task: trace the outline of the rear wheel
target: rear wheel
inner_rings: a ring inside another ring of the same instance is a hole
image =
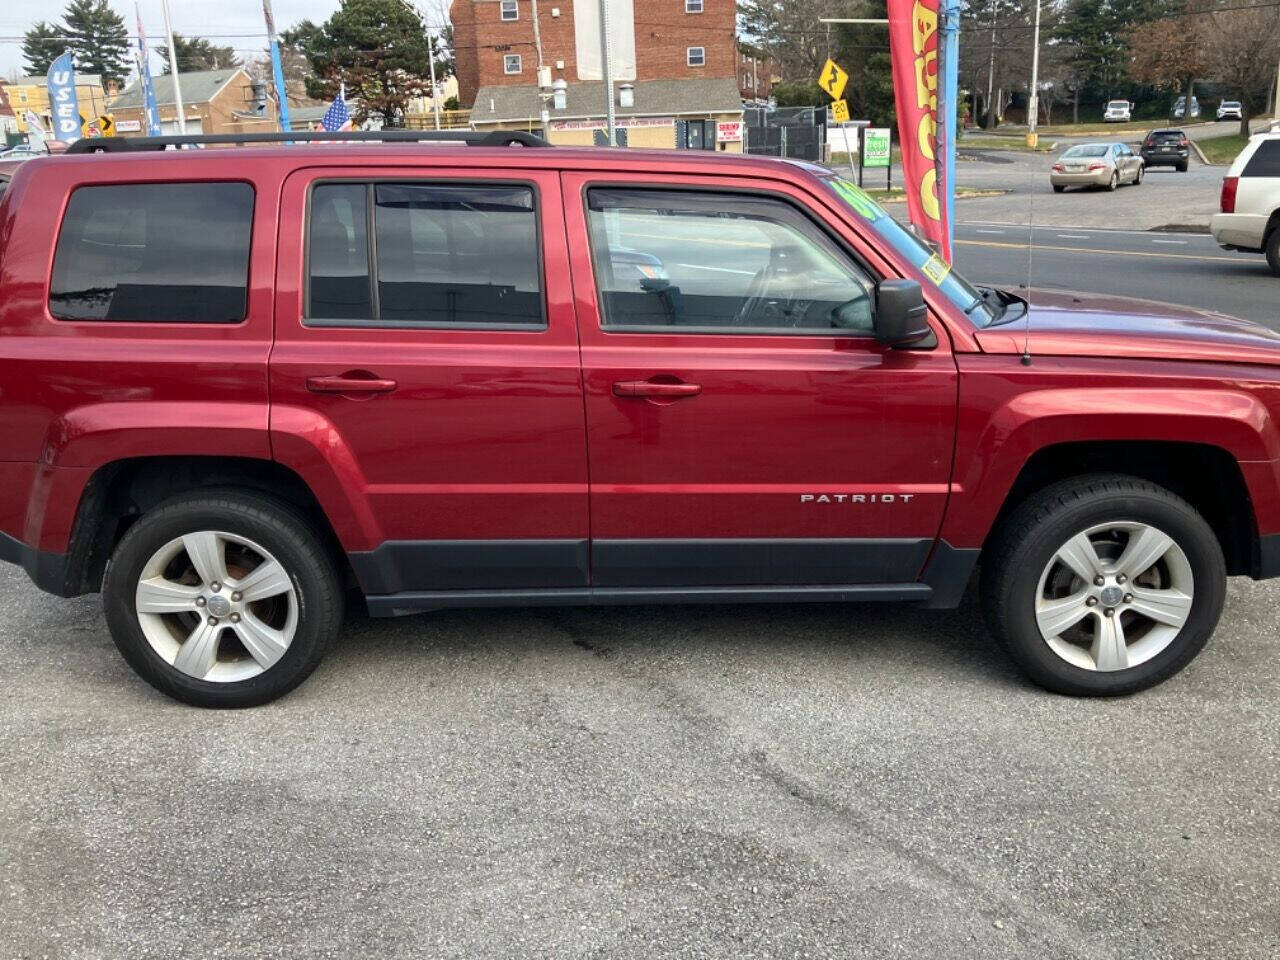
[[[112,637],[128,663],[155,688],[189,704],[207,707],[244,707],[268,702],[292,690],[313,671],[341,626],[343,595],[331,554],[301,514],[285,503],[253,492],[212,491],[175,498],[146,514],[131,527],[113,552],[103,587],[104,608]]]
[[[1182,172],[1184,173],[1188,171],[1189,164],[1185,161],[1178,163],[1176,168],[1178,172]]]
[[[1220,616],[1225,594],[1225,565],[1220,545],[1206,522],[1189,504],[1164,489],[1133,477],[1099,475],[1074,479],[1049,487],[1014,510],[992,542],[982,586],[984,611],[991,629],[1011,656],[1038,683],[1059,693],[1094,696],[1131,693],[1154,685],[1180,671],[1204,647]]]
[[[1054,185],[1053,188],[1054,192],[1059,194],[1064,192],[1066,188],[1064,185]]]
[[[1111,176],[1106,188],[1109,191],[1113,192],[1117,190],[1119,183],[1119,171],[1114,171]]]
[[[1276,276],[1280,276],[1280,224],[1271,231],[1266,244],[1266,253],[1267,261],[1272,271]]]

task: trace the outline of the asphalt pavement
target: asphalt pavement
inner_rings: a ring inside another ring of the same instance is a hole
[[[1094,958],[1260,960],[1280,955],[1280,671],[1275,624],[1280,585],[1232,582],[1220,633],[1185,672],[1155,690],[1122,700],[1073,700],[1027,684],[985,634],[971,599],[958,613],[869,605],[457,611],[389,621],[351,620],[341,643],[302,689],[259,710],[216,713],[181,706],[155,693],[131,673],[108,640],[95,598],[64,601],[38,594],[15,567],[0,567],[0,941],[4,958],[340,957],[419,958]]]
[[[969,279],[983,284],[1011,288],[1031,287],[1089,291],[1174,303],[1240,316],[1280,330],[1280,279],[1271,273],[1263,256],[1222,250],[1209,235],[1051,226],[966,221],[956,224],[956,268]]]

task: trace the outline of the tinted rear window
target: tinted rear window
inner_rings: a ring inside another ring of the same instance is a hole
[[[1262,142],[1245,167],[1241,175],[1247,177],[1263,177],[1280,178],[1280,139],[1270,139]]]
[[[50,296],[50,310],[57,319],[132,322],[234,323],[245,318],[254,192],[246,183],[190,183],[83,186],[72,194],[57,242]]]

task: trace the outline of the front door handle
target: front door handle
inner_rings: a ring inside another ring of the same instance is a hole
[[[363,394],[379,394],[392,392],[397,388],[397,381],[390,379],[380,378],[362,371],[353,371],[341,375],[308,377],[306,381],[307,391],[315,393],[348,395]]]
[[[678,382],[628,381],[620,381],[613,384],[614,396],[626,397],[665,398],[674,399],[699,395],[703,388],[698,384]]]

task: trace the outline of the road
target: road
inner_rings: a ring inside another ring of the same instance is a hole
[[[1073,958],[1077,960],[1263,960],[1280,954],[1280,667],[1274,626],[1280,586],[1232,581],[1222,628],[1205,652],[1178,678],[1134,698],[1098,702],[1051,696],[1027,684],[985,635],[971,599],[958,613],[869,605],[457,611],[390,621],[351,620],[343,640],[308,683],[286,699],[258,710],[212,714],[171,703],[133,676],[107,639],[96,599],[62,601],[39,594],[14,567],[0,566],[0,941],[4,958],[588,958]]]
[[[962,221],[956,227],[956,265],[962,274],[975,282],[1008,287],[1026,286],[1028,277],[1028,236],[1033,238],[1030,261],[1031,286],[1106,293],[1183,304],[1245,317],[1280,330],[1280,278],[1273,276],[1262,256],[1224,251],[1207,235],[1052,227],[1035,227]]]

